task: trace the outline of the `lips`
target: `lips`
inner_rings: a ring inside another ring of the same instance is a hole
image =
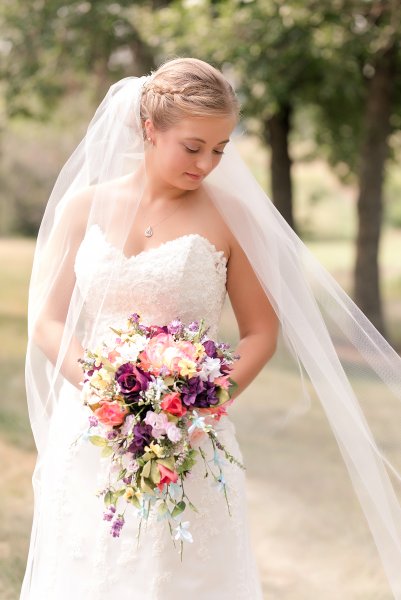
[[[190,173],[186,173],[186,175],[187,175],[192,179],[197,180],[199,180],[203,177],[200,175],[195,175]]]

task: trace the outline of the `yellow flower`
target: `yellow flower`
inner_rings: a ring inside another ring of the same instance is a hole
[[[187,359],[181,359],[178,364],[180,371],[181,376],[189,376],[189,377],[195,374],[196,374],[196,364],[194,361]]]
[[[132,488],[127,488],[126,492],[124,494],[124,499],[128,501],[134,494],[134,492]]]
[[[95,371],[91,377],[90,382],[95,388],[102,390],[107,389],[107,388],[111,382],[111,374],[106,369],[102,368],[99,370]]]
[[[205,350],[203,344],[200,343],[195,341],[194,346],[196,349],[196,355],[195,353],[196,358],[200,358],[205,354]]]
[[[164,452],[160,445],[152,441],[149,446],[145,446],[145,448],[144,448],[146,452],[152,452],[159,458],[165,457],[164,456]]]

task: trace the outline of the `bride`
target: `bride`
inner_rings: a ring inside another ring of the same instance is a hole
[[[321,300],[330,317],[384,385],[400,381],[400,359],[321,266],[316,264],[264,194],[233,148],[232,136],[239,117],[239,104],[231,85],[215,67],[195,58],[178,58],[165,63],[149,76],[125,79],[112,86],[90,124],[86,136],[62,170],[50,197],[38,236],[30,287],[26,368],[26,387],[31,423],[39,455],[33,478],[35,505],[28,560],[20,600],[65,599],[108,600],[119,595],[142,600],[196,599],[227,600],[261,600],[261,583],[250,541],[246,499],[246,477],[236,465],[227,464],[224,469],[231,509],[229,516],[224,498],[196,463],[186,483],[186,492],[199,513],[185,509],[181,520],[190,522],[193,542],[186,545],[182,564],[164,522],[152,513],[138,546],[136,518],[128,519],[119,538],[112,537],[97,493],[107,481],[107,461],[100,459],[98,449],[87,443],[73,443],[87,429],[88,415],[80,395],[83,374],[78,361],[86,347],[97,347],[110,333],[110,326],[123,325],[128,315],[137,312],[145,324],[163,325],[177,318],[187,323],[205,319],[210,339],[216,339],[224,300],[228,293],[241,336],[236,351],[240,356],[231,374],[238,386],[231,398],[240,395],[274,354],[280,333],[288,349],[306,370],[325,409],[369,523],[395,597],[401,599],[401,514],[384,463],[390,464],[377,447],[337,355],[316,300]],[[217,424],[219,439],[233,455],[242,460],[233,422],[226,413]],[[313,269],[315,298],[307,282],[301,260],[304,255]],[[214,460],[209,438],[201,443],[208,460]]]

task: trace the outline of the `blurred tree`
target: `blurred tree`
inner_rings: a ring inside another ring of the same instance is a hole
[[[391,154],[389,143],[391,133],[401,128],[401,78],[396,74],[401,72],[401,5],[399,0],[377,0],[370,2],[359,0],[335,0],[330,6],[336,9],[337,17],[324,21],[324,26],[315,42],[326,52],[327,68],[317,96],[320,114],[317,123],[317,139],[324,144],[327,156],[340,175],[358,181],[358,226],[354,275],[354,299],[361,309],[382,333],[386,336],[380,290],[380,273],[378,259],[383,207],[383,184],[386,161]]]
[[[2,60],[0,75],[5,84],[5,96],[9,116],[22,115],[45,119],[54,107],[55,103],[63,94],[71,93],[84,86],[94,90],[96,104],[112,82],[128,74],[133,75],[148,71],[154,67],[153,55],[134,23],[128,22],[124,15],[124,8],[132,4],[131,0],[119,0],[112,3],[106,0],[66,2],[62,0],[3,0],[0,10],[0,20],[3,33],[0,48]],[[153,9],[166,3],[156,0],[146,3]]]

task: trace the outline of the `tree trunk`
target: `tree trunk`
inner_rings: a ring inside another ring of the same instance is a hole
[[[382,192],[385,163],[388,151],[388,138],[390,131],[390,122],[394,76],[394,48],[390,48],[378,60],[375,68],[375,72],[369,84],[365,115],[364,138],[361,149],[361,157],[359,181],[359,193],[357,206],[358,216],[358,229],[356,251],[356,260],[354,274],[354,294],[355,302],[381,333],[385,336],[385,329],[380,290],[380,276],[378,262],[378,256],[382,215]]]
[[[288,104],[280,108],[280,110],[264,122],[264,137],[271,148],[271,164],[272,198],[276,207],[290,226],[295,230],[293,211],[292,193],[291,166],[292,162],[288,150],[288,142],[290,127],[291,108]]]

